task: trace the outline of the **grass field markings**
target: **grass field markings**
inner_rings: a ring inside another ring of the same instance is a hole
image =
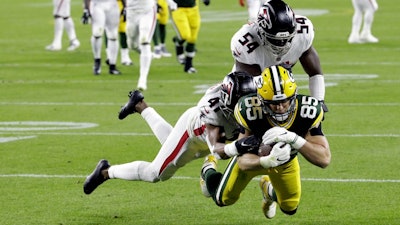
[[[400,183],[400,180],[384,179],[355,179],[333,178],[301,178],[302,181],[319,182],[324,182],[347,183]],[[86,178],[86,175],[61,175],[39,174],[0,174],[0,178],[55,178],[59,178],[63,179],[74,178]],[[196,180],[200,179],[198,177],[182,176],[175,176],[170,179],[183,180]],[[252,180],[257,182],[260,180],[257,178],[253,178]]]
[[[81,122],[72,122],[50,121],[9,121],[7,122],[0,122],[0,131],[32,131],[55,130],[61,130],[80,129],[84,129],[96,127],[99,125],[95,123]]]
[[[153,133],[149,133],[143,132],[144,133],[136,132],[41,132],[23,131],[15,132],[17,131],[11,132],[4,132],[0,131],[0,134],[5,135],[3,134],[14,135],[18,134],[29,135],[56,135],[79,136],[154,136],[154,134]],[[385,138],[400,137],[400,134],[397,134],[389,133],[387,134],[326,134],[327,137],[337,137],[358,138]]]
[[[15,141],[34,138],[38,137],[34,135],[33,135],[31,136],[26,136],[10,137],[0,137],[0,143],[3,143]]]

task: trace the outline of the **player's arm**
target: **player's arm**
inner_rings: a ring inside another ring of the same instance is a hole
[[[222,159],[227,159],[230,157],[225,154],[224,149],[225,143],[219,142],[219,140],[221,140],[223,138],[221,134],[220,127],[209,124],[206,124],[207,138],[207,143],[211,152],[218,157]]]
[[[326,168],[330,163],[331,159],[331,154],[329,145],[328,141],[324,135],[320,135],[322,134],[320,127],[316,128],[312,128],[307,134],[305,138],[306,142],[305,143],[298,151],[300,153],[311,163],[317,166],[322,168]],[[317,135],[313,135],[313,133],[317,133]]]
[[[243,71],[248,73],[254,76],[257,76],[261,74],[262,72],[260,66],[256,64],[251,65],[242,63],[236,60],[235,61],[235,71]]]
[[[322,71],[319,57],[317,52],[313,46],[311,46],[308,50],[303,53],[299,60],[304,70],[309,76],[309,87],[311,96],[317,98],[320,102],[321,100],[324,112],[328,112],[328,109],[324,102],[325,96],[325,86],[324,77]]]

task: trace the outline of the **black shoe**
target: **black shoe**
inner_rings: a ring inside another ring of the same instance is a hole
[[[101,60],[99,59],[95,59],[94,61],[93,74],[96,75],[100,75],[101,71]]]
[[[83,187],[84,191],[85,194],[89,194],[91,193],[100,185],[106,180],[102,174],[101,171],[110,167],[108,161],[103,159],[99,161],[95,169],[86,179]]]
[[[110,64],[109,69],[109,74],[112,75],[119,75],[123,74],[116,68],[116,65],[114,65]]]
[[[132,114],[136,112],[135,107],[135,105],[144,99],[144,97],[142,93],[138,90],[134,90],[134,91],[129,92],[128,98],[129,96],[129,101],[121,108],[118,118],[121,120],[128,116],[128,115]]]

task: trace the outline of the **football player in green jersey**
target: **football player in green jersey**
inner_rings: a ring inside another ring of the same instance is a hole
[[[324,168],[330,164],[331,155],[328,141],[322,131],[321,124],[324,113],[321,104],[316,98],[305,95],[297,94],[297,86],[291,73],[281,66],[273,66],[265,69],[261,75],[254,78],[257,89],[257,93],[246,95],[239,100],[235,108],[235,118],[245,130],[240,136],[239,140],[225,146],[223,151],[229,157],[233,157],[223,174],[216,171],[216,162],[206,158],[202,170],[201,175],[205,182],[206,188],[218,206],[226,206],[234,204],[239,198],[241,192],[254,177],[261,175],[260,184],[263,195],[262,208],[264,215],[268,218],[274,218],[276,211],[276,205],[278,204],[282,212],[288,215],[295,214],[300,201],[301,193],[300,170],[297,153],[301,154],[311,163],[319,167]],[[271,146],[268,152],[263,151],[267,145]],[[248,148],[249,152],[243,152],[243,148]]]

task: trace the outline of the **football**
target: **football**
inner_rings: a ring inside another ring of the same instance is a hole
[[[267,145],[264,145],[262,142],[259,148],[258,155],[261,156],[267,156],[269,155],[271,151],[273,146],[275,143]]]

